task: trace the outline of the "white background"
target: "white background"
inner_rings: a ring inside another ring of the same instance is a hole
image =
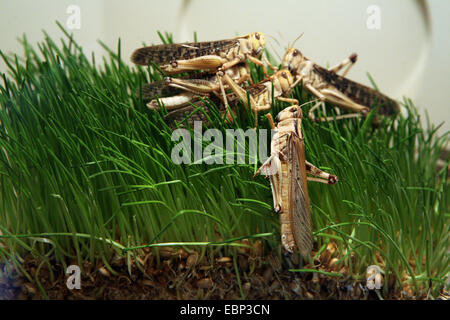
[[[0,49],[5,52],[21,53],[21,48],[17,39],[25,32],[30,43],[34,43],[43,39],[42,29],[57,39],[62,35],[55,23],[56,19],[65,25],[70,15],[66,9],[72,4],[80,7],[81,28],[70,30],[86,52],[94,51],[98,57],[104,53],[96,41],[100,39],[112,48],[116,48],[118,37],[122,42],[122,56],[126,57],[143,44],[160,43],[156,30],[167,31],[174,33],[174,41],[193,41],[193,32],[197,30],[198,40],[217,40],[260,30],[267,35],[268,49],[281,55],[288,44],[304,31],[303,37],[296,43],[296,47],[315,62],[322,65],[335,65],[353,52],[358,53],[358,61],[347,77],[370,85],[366,72],[371,74],[381,91],[399,100],[404,96],[411,98],[422,113],[426,110],[435,124],[446,122],[440,133],[448,132],[450,115],[449,103],[450,47],[449,37],[450,31],[450,0],[330,0],[303,1],[285,0],[271,1],[259,0],[237,1],[182,0],[178,1],[156,0],[149,1],[139,0],[122,1],[116,0],[0,0]],[[381,11],[381,28],[377,30],[367,28],[368,13],[367,8],[371,5],[377,5]],[[0,72],[5,72],[5,65],[0,62]]]

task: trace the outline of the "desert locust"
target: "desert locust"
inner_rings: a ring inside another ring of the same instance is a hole
[[[331,68],[327,69],[318,65],[306,57],[297,49],[293,48],[289,48],[284,55],[282,63],[282,68],[286,68],[290,70],[295,79],[295,84],[302,82],[304,87],[320,100],[309,110],[309,118],[317,121],[333,120],[333,117],[327,117],[316,120],[314,115],[314,111],[321,106],[324,106],[324,102],[328,102],[344,109],[352,111],[352,114],[340,115],[335,118],[338,119],[356,117],[367,114],[372,107],[379,106],[379,113],[385,115],[393,115],[399,111],[399,106],[396,101],[373,89],[351,80],[345,77],[352,65],[356,62],[357,58],[356,53],[351,55],[341,63]],[[343,74],[339,76],[338,72],[346,67]]]
[[[329,184],[334,184],[338,181],[337,177],[323,171],[306,161],[304,139],[302,128],[302,109],[297,105],[293,105],[281,111],[277,117],[278,123],[276,127],[270,114],[267,115],[272,127],[276,132],[272,139],[271,146],[271,156],[262,165],[255,175],[262,173],[269,177],[272,191],[274,210],[280,215],[281,237],[282,246],[287,252],[292,253],[299,251],[305,258],[310,255],[313,245],[312,226],[310,208],[310,202],[308,193],[307,180],[321,182]],[[307,174],[312,175],[316,177],[307,177]]]

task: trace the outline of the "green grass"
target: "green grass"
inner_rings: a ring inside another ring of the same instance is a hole
[[[67,32],[59,44],[47,36],[35,49],[23,37],[24,59],[0,53],[8,68],[0,88],[0,232],[0,261],[10,260],[18,266],[26,254],[37,256],[45,263],[60,262],[64,264],[101,260],[112,270],[108,263],[114,253],[132,256],[142,246],[152,246],[156,255],[161,245],[182,246],[188,250],[199,250],[205,259],[224,254],[235,257],[240,238],[263,239],[266,252],[279,249],[280,238],[278,217],[273,211],[269,182],[263,177],[252,178],[258,165],[175,165],[170,158],[172,148],[171,131],[163,121],[164,112],[151,112],[134,93],[144,83],[162,78],[149,68],[131,67],[125,63],[129,57],[120,57],[120,40],[116,50],[105,48],[106,56],[100,61],[86,55]],[[338,244],[341,260],[355,278],[364,277],[366,267],[381,259],[386,274],[395,274],[398,288],[410,281],[418,294],[430,284],[434,295],[440,291],[449,272],[449,227],[448,180],[446,168],[437,173],[437,160],[449,140],[448,135],[438,137],[434,126],[423,127],[411,101],[405,100],[405,115],[384,119],[378,129],[373,129],[370,118],[315,124],[305,119],[304,128],[308,161],[340,177],[337,186],[309,183],[315,236],[320,250],[332,239]],[[215,111],[211,117],[212,126],[222,131],[227,128],[252,128],[254,119],[243,110],[233,124],[225,123]],[[298,87],[293,94],[303,102],[313,99]],[[271,112],[276,115],[287,104],[276,104]],[[262,78],[261,70],[252,68],[255,81]],[[267,119],[260,117],[260,128],[268,128]]]

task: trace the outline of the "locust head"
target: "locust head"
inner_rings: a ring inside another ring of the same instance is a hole
[[[300,106],[296,105],[292,105],[292,106],[286,108],[280,112],[279,113],[276,118],[277,121],[280,122],[291,119],[302,119],[303,116],[302,111]]]
[[[266,42],[264,34],[259,32],[254,32],[250,34],[249,33],[248,39],[252,51],[252,55],[256,57],[262,56],[261,55],[265,47]]]
[[[297,71],[301,63],[306,59],[298,49],[293,48],[289,48],[286,52],[283,58],[282,63],[282,68],[286,68],[295,76],[297,75],[298,71]]]

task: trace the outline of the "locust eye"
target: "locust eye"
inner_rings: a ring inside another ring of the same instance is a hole
[[[294,50],[293,53],[293,55],[294,57],[298,55],[299,51],[298,53],[298,50]]]
[[[256,32],[255,37],[258,41],[260,38],[260,37],[259,33],[257,33]]]
[[[286,72],[282,72],[281,75],[283,78],[287,79],[288,78]]]

